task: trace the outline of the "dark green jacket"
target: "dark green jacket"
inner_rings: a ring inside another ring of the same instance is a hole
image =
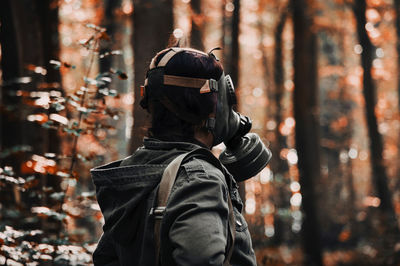
[[[231,264],[247,266],[256,265],[255,257],[246,221],[241,214],[242,206],[235,181],[225,169],[220,170],[205,159],[194,156],[183,162],[168,201],[167,207],[161,226],[161,265],[222,265],[225,257],[229,237],[228,228],[229,211],[227,196],[231,195],[236,221],[236,234]],[[159,183],[164,169],[174,158],[180,154],[199,148],[197,144],[178,142],[166,142],[153,139],[144,139],[144,146],[140,148],[131,156],[121,161],[117,161],[94,169],[91,172],[96,189],[98,201],[105,219],[104,232],[93,255],[94,265],[155,265],[154,235],[154,218],[150,213],[150,209],[156,205],[154,201]]]

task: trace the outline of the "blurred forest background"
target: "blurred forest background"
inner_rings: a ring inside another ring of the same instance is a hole
[[[399,226],[400,204],[400,81],[400,0],[172,0],[0,0],[0,91],[0,265],[86,265],[91,263],[91,254],[101,233],[102,218],[89,174],[89,168],[130,155],[139,145],[145,133],[147,114],[139,108],[140,90],[151,57],[177,38],[190,46],[207,51],[217,46],[223,49],[215,53],[224,64],[225,72],[232,76],[239,96],[239,111],[253,119],[253,131],[259,134],[274,153],[272,161],[260,174],[242,185],[247,219],[259,265],[400,265],[400,235]]]

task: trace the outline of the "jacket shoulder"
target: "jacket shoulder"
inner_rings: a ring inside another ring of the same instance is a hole
[[[209,158],[199,157],[194,157],[187,161],[183,163],[178,176],[181,176],[183,171],[189,179],[195,178],[206,179],[216,179],[220,181],[228,187],[227,178],[230,178],[225,175],[222,169],[216,166],[214,162],[210,162]]]

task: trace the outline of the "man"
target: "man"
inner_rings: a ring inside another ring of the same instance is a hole
[[[245,117],[233,111],[232,107],[236,100],[233,85],[229,77],[224,75],[222,66],[213,54],[187,48],[169,48],[160,52],[153,58],[146,78],[141,105],[151,113],[151,126],[142,146],[126,159],[93,169],[92,174],[97,193],[97,198],[105,219],[104,232],[93,255],[94,265],[243,265],[247,266],[256,265],[256,261],[247,224],[241,213],[242,205],[234,178],[209,151],[214,146],[222,142],[229,146],[238,146],[250,128]],[[165,169],[177,156],[190,152],[182,161],[176,176],[176,180],[167,198],[168,200],[160,215],[156,214],[161,179]],[[157,219],[161,219],[159,229],[157,229]],[[261,166],[264,167],[268,160],[264,159]]]

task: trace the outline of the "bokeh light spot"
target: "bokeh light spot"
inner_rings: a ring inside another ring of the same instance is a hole
[[[178,28],[174,30],[173,33],[174,37],[178,39],[182,38],[184,34],[182,29]]]
[[[294,206],[298,207],[301,206],[302,199],[302,195],[300,193],[297,193],[293,194],[293,195],[290,200],[291,205]]]

